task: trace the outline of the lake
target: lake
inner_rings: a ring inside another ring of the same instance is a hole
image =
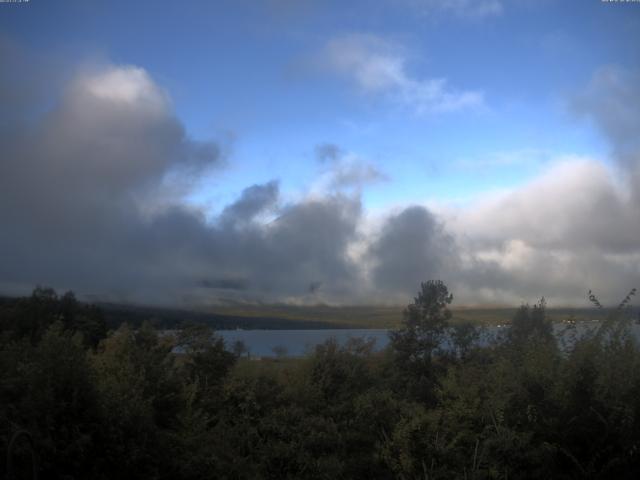
[[[286,356],[302,356],[311,351],[318,345],[323,343],[331,338],[335,338],[342,346],[351,338],[375,339],[375,350],[383,349],[389,341],[387,329],[318,329],[316,330],[223,330],[215,332],[224,338],[227,348],[231,348],[234,342],[240,340],[244,342],[252,356],[263,357],[276,356],[273,349],[281,349]]]
[[[388,329],[317,329],[315,330],[222,330],[215,332],[224,338],[228,350],[232,348],[234,342],[239,340],[245,343],[252,357],[276,357],[276,351],[285,356],[302,356],[314,350],[315,346],[323,343],[333,337],[340,345],[344,345],[350,338],[375,339],[374,350],[380,350],[386,347],[389,341]],[[484,327],[480,342],[485,344],[506,330],[506,326]],[[576,332],[578,336],[589,330],[598,326],[599,321],[588,321],[576,323]],[[559,340],[563,338],[570,341],[567,335],[562,335],[567,325],[560,323],[554,325],[554,330]],[[640,325],[633,323],[631,330],[634,337],[640,340]]]

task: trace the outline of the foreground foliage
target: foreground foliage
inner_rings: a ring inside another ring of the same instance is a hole
[[[468,324],[449,329],[451,295],[442,282],[426,282],[405,313],[403,327],[392,334],[390,348],[375,354],[371,342],[355,339],[343,347],[330,340],[306,358],[253,361],[243,357],[243,348],[227,346],[204,326],[188,325],[175,336],[162,335],[147,324],[135,330],[125,324],[108,333],[99,309],[79,304],[71,293],[59,297],[51,290],[37,288],[30,298],[0,303],[0,443],[4,472],[10,465],[13,478],[30,478],[33,450],[40,478],[315,479],[397,479],[640,478],[640,350],[629,332],[629,298],[595,330],[586,333],[570,322],[559,343],[545,314],[544,300],[532,307],[522,306],[503,337],[481,345],[477,330]]]

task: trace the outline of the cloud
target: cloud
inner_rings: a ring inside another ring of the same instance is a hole
[[[587,249],[600,249],[613,252],[628,252],[638,248],[637,238],[640,233],[640,222],[636,224],[632,197],[625,187],[619,183],[601,163],[589,159],[571,158],[557,160],[552,168],[541,176],[515,191],[478,203],[462,212],[459,221],[465,225],[465,233],[480,245],[495,245],[507,239],[520,240],[538,248]]]
[[[571,156],[548,158],[546,171],[523,186],[507,192],[479,197],[473,204],[454,210],[436,212],[420,207],[410,207],[383,220],[364,257],[368,260],[370,279],[374,289],[389,294],[396,291],[399,297],[412,291],[411,286],[426,278],[443,278],[463,303],[506,303],[531,302],[544,295],[553,304],[585,304],[585,293],[590,289],[596,291],[605,303],[614,304],[640,282],[640,185],[637,128],[640,117],[640,108],[636,108],[638,84],[633,73],[617,68],[609,67],[596,71],[586,87],[576,96],[572,105],[579,118],[589,118],[611,144],[614,157],[621,168],[616,170],[594,159]]]
[[[348,248],[357,236],[357,227],[361,220],[361,207],[359,199],[337,194],[286,204],[277,210],[277,218],[268,223],[256,222],[243,224],[243,228],[237,228],[237,222],[218,222],[217,226],[209,226],[206,232],[206,250],[197,255],[205,267],[202,271],[204,284],[211,288],[221,288],[220,278],[242,284],[244,291],[235,296],[225,293],[226,298],[251,301],[307,301],[310,293],[315,301],[347,302],[358,287],[359,279],[358,267],[348,255]],[[268,188],[269,184],[247,188],[237,202],[227,209],[221,218],[225,218],[230,211],[238,211],[236,206],[258,189]]]
[[[442,277],[462,302],[516,302],[544,295],[557,302],[579,302],[590,287],[613,302],[640,279],[640,207],[634,130],[638,124],[634,75],[618,69],[598,71],[574,104],[578,116],[590,119],[611,142],[622,176],[591,159],[571,157],[556,160],[545,174],[518,189],[478,201],[475,205],[451,212],[441,212],[422,206],[407,206],[378,217],[363,210],[360,190],[386,176],[374,165],[330,142],[316,147],[320,174],[315,189],[293,202],[281,194],[278,180],[248,186],[213,219],[174,196],[166,197],[165,182],[219,167],[225,162],[218,143],[193,141],[174,112],[169,94],[157,84],[145,70],[134,66],[109,65],[79,71],[53,99],[35,87],[24,90],[22,99],[0,118],[0,140],[3,146],[0,165],[0,289],[28,289],[38,282],[104,299],[169,304],[199,304],[223,300],[339,303],[409,301],[421,281]],[[375,92],[397,91],[397,78],[408,78],[402,62],[376,81],[362,82]],[[8,55],[0,72],[0,85],[12,86],[17,80],[6,72],[16,72]]]
[[[571,99],[570,107],[578,117],[589,119],[610,143],[618,169],[607,168],[604,163],[588,158],[570,157],[556,158],[546,172],[526,185],[513,191],[486,198],[454,215],[446,214],[446,227],[456,240],[461,260],[455,275],[458,289],[470,298],[486,301],[492,298],[531,300],[531,295],[545,296],[558,303],[581,303],[588,288],[598,292],[604,300],[614,305],[629,289],[640,284],[640,146],[637,135],[640,124],[640,91],[637,73],[620,68],[608,66],[597,70],[586,86]]]
[[[370,278],[377,290],[389,295],[405,296],[426,279],[439,278],[450,270],[456,260],[451,238],[444,230],[440,222],[428,209],[418,206],[412,206],[392,215],[385,220],[377,237],[369,246],[366,256],[371,265]]]
[[[265,284],[275,288],[280,287],[293,294],[299,294],[309,289],[311,285],[321,283],[321,290],[327,294],[328,298],[347,300],[357,286],[359,279],[358,268],[347,254],[350,244],[357,238],[357,227],[361,220],[362,209],[359,199],[338,194],[319,199],[309,199],[285,208],[280,217],[265,230],[265,245],[269,252],[263,257],[266,264],[261,265],[257,271],[264,277]]]
[[[316,158],[319,163],[331,163],[338,160],[339,158],[343,156],[343,152],[340,147],[334,144],[330,143],[324,143],[316,146],[315,151]]]
[[[424,206],[409,206],[378,219],[377,227],[367,229],[367,240],[358,259],[370,290],[378,300],[401,302],[412,294],[421,281],[432,278],[442,278],[455,294],[459,304],[515,304],[535,301],[544,295],[553,305],[584,305],[587,289],[594,289],[605,302],[613,304],[640,280],[640,206],[626,184],[599,162],[578,158],[557,158],[546,173],[513,191],[479,198],[475,204],[448,211],[430,209]]]
[[[169,95],[142,68],[131,66],[108,65],[78,72],[58,96],[27,123],[1,122],[0,135],[4,145],[0,167],[0,251],[5,260],[0,264],[0,288],[25,290],[38,283],[76,290],[77,294],[112,300],[160,303],[204,303],[221,299],[279,301],[298,301],[304,298],[346,300],[357,283],[358,270],[346,252],[355,237],[361,214],[360,198],[335,192],[291,203],[281,199],[277,180],[247,187],[234,202],[224,207],[218,217],[209,222],[203,212],[188,206],[178,197],[158,199],[166,194],[163,182],[221,166],[223,159],[218,144],[191,140],[173,111]]]
[[[173,115],[165,95],[148,77],[144,71],[130,67],[105,67],[104,69],[80,74],[65,91],[59,103],[35,122],[21,125],[20,131],[11,131],[10,127],[0,132],[7,147],[0,170],[2,188],[14,199],[24,201],[24,185],[30,185],[30,191],[38,193],[38,197],[28,202],[28,207],[50,209],[46,199],[66,200],[65,209],[82,209],[88,203],[103,201],[108,198],[117,202],[117,196],[130,195],[141,188],[155,186],[168,171],[176,170],[195,171],[218,164],[222,161],[217,144],[191,141],[180,123]]]
[[[143,69],[131,66],[111,67],[99,72],[93,72],[80,76],[72,88],[77,89],[76,94],[87,95],[101,101],[108,102],[112,104],[131,105],[161,114],[166,112],[169,101],[165,93],[155,85]]]
[[[225,224],[230,224],[234,225],[240,223],[242,224],[254,220],[256,216],[267,211],[275,209],[279,196],[279,185],[277,181],[271,181],[262,185],[254,185],[245,189],[238,200],[224,208],[220,216],[220,221]]]
[[[249,288],[249,284],[246,279],[240,278],[226,277],[228,278],[219,278],[210,280],[206,279],[199,282],[199,286],[216,290],[246,290]]]
[[[353,191],[359,193],[364,187],[389,180],[389,177],[376,166],[353,153],[347,152],[335,144],[329,143],[324,143],[316,146],[316,157],[321,167],[321,173],[312,186],[312,192],[319,194]]]
[[[597,70],[593,75],[587,86],[572,99],[571,106],[578,117],[590,119],[610,142],[614,150],[615,157],[625,168],[634,167],[640,164],[640,110],[640,72],[627,70],[617,66],[606,66]]]
[[[406,67],[406,58],[400,48],[381,38],[373,35],[353,34],[334,38],[327,45],[322,59],[330,70],[352,81],[363,93],[373,95],[384,95],[397,102],[413,109],[420,114],[450,112],[481,107],[485,101],[481,91],[468,91],[452,89],[445,78],[434,78],[418,79],[409,74]]]
[[[216,144],[191,140],[173,112],[167,94],[154,83],[145,71],[136,67],[108,65],[80,71],[54,100],[45,96],[47,108],[30,106],[30,114],[22,117],[30,120],[1,122],[0,137],[4,146],[0,168],[0,220],[4,226],[0,239],[0,249],[8,260],[0,269],[0,277],[4,283],[15,285],[39,282],[71,287],[85,291],[112,291],[117,295],[128,292],[135,297],[137,289],[153,288],[166,274],[160,274],[155,281],[154,275],[171,261],[163,257],[162,248],[181,242],[166,224],[170,223],[178,229],[195,231],[202,219],[179,205],[152,219],[146,217],[143,202],[159,189],[166,174],[178,172],[188,174],[219,166],[223,160]],[[3,72],[12,71],[12,60],[4,58]],[[30,103],[39,102],[42,95],[34,93]],[[13,85],[15,80],[3,76],[3,82]]]
[[[360,163],[356,161],[343,164],[331,172],[330,187],[337,190],[340,190],[351,187],[361,188],[362,186],[383,181],[388,180],[387,176],[374,166],[370,164]]]
[[[495,298],[532,301],[531,296],[544,296],[557,303],[579,303],[590,288],[600,292],[612,302],[640,280],[640,247],[637,241],[640,235],[640,206],[627,187],[600,163],[592,160],[575,158],[558,160],[551,169],[522,188],[493,198],[488,198],[447,218],[446,227],[456,240],[461,262],[454,271],[456,284],[468,297],[486,301]]]

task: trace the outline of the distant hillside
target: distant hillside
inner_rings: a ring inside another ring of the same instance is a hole
[[[335,328],[397,328],[401,325],[403,306],[332,306],[322,305],[314,306],[274,305],[248,305],[221,306],[193,309],[180,309],[107,303],[97,303],[103,312],[109,328],[115,328],[125,322],[133,326],[140,326],[146,320],[159,329],[174,329],[186,322],[204,323],[216,330],[249,329],[312,329]],[[469,322],[479,325],[497,325],[510,323],[516,311],[517,307],[452,307],[452,323]],[[565,320],[572,316],[577,320],[590,320],[602,318],[607,313],[607,309],[561,307],[547,309],[547,315],[554,322]],[[18,300],[10,297],[0,297],[0,305],[8,305]]]
[[[273,328],[266,325],[269,319],[275,319],[300,322],[308,322],[333,328],[398,328],[402,322],[404,306],[347,306],[339,307],[322,305],[318,306],[266,305],[242,305],[237,306],[213,307],[209,309],[213,315],[226,316],[248,319],[252,318],[259,322],[263,319],[267,321],[261,328]],[[453,316],[452,323],[469,322],[479,325],[497,325],[510,323],[518,307],[452,307]],[[548,308],[547,313],[550,319],[555,322],[565,320],[573,316],[577,321],[599,319],[607,313],[607,309],[599,311],[593,308],[583,308],[563,307],[561,308]]]
[[[311,319],[285,318],[271,315],[267,313],[260,315],[244,315],[240,313],[224,313],[193,311],[189,310],[116,304],[102,303],[98,304],[103,311],[109,328],[115,328],[125,322],[134,326],[140,326],[144,321],[148,321],[157,329],[175,329],[185,323],[203,323],[209,325],[215,330],[254,329],[310,329],[335,328],[337,325]],[[344,325],[348,329],[351,325]]]

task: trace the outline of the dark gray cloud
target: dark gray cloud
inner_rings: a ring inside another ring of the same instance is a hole
[[[131,295],[135,297],[138,290],[152,290],[170,274],[155,276],[170,260],[164,253],[174,245],[184,246],[189,231],[202,237],[202,218],[180,207],[165,212],[157,218],[147,218],[142,200],[152,195],[167,173],[191,174],[217,165],[222,161],[217,144],[191,141],[173,113],[166,95],[140,68],[106,66],[78,74],[50,108],[51,99],[45,95],[46,103],[42,104],[40,93],[26,92],[32,101],[22,102],[22,120],[15,120],[16,110],[2,113],[13,117],[3,119],[0,137],[3,147],[0,169],[0,222],[4,226],[0,235],[1,266],[0,278],[4,286],[28,286],[37,282],[89,292],[107,292],[117,296]],[[16,65],[11,57],[3,56],[2,84],[21,88],[15,77]],[[177,274],[175,282],[182,280]]]
[[[217,145],[211,143],[195,142],[188,137],[179,121],[173,116],[163,92],[152,82],[143,70],[130,67],[122,68],[108,67],[101,71],[84,73],[76,79],[53,109],[18,130],[7,129],[0,132],[5,147],[0,168],[0,186],[7,201],[23,216],[33,216],[49,221],[57,221],[57,214],[66,217],[75,214],[94,214],[94,208],[131,201],[131,196],[158,186],[164,175],[173,170],[197,171],[219,163],[221,159]]]
[[[410,293],[425,279],[439,278],[451,271],[455,266],[456,258],[452,240],[444,231],[439,221],[430,211],[423,207],[414,206],[406,209],[386,220],[379,236],[369,247],[368,256],[372,264],[371,278],[376,288],[389,293]]]
[[[277,181],[272,181],[262,185],[255,185],[245,189],[238,200],[224,208],[220,216],[220,220],[225,223],[245,223],[251,221],[258,215],[266,211],[274,209],[278,200],[279,192],[279,185]]]
[[[0,222],[4,226],[0,239],[0,250],[8,261],[2,263],[0,276],[5,284],[27,285],[37,282],[86,291],[113,291],[118,297],[128,293],[135,296],[137,290],[152,289],[163,277],[144,276],[165,261],[147,265],[142,262],[154,254],[161,258],[160,252],[154,249],[159,241],[154,231],[164,224],[146,218],[141,200],[158,188],[164,175],[175,170],[193,171],[217,165],[221,160],[217,145],[192,141],[173,114],[166,96],[140,68],[111,66],[79,73],[51,108],[25,122],[13,123],[0,131],[0,138],[4,147],[0,164]],[[198,220],[185,212],[165,214],[181,221],[176,228],[193,230]],[[169,244],[176,240],[167,234],[161,241]]]
[[[163,181],[170,175],[172,181],[217,167],[224,161],[218,144],[192,141],[175,115],[165,92],[140,68],[107,66],[77,73],[54,104],[25,123],[3,122],[0,135],[4,147],[0,164],[0,253],[0,285],[5,291],[27,289],[38,283],[76,290],[80,294],[92,294],[94,298],[164,303],[216,301],[221,298],[274,301],[307,298],[346,299],[357,281],[357,270],[347,253],[361,218],[360,199],[334,194],[290,204],[281,202],[277,180],[247,188],[210,223],[203,213],[182,203],[179,198],[164,198]]]
[[[263,185],[256,185],[246,188],[237,201],[225,208],[214,226],[208,226],[208,252],[203,254],[212,270],[223,274],[223,278],[242,279],[247,287],[241,299],[266,301],[303,300],[309,294],[313,294],[314,298],[332,301],[347,301],[360,280],[358,268],[348,254],[348,248],[357,236],[357,227],[361,220],[361,207],[359,199],[336,194],[279,206],[277,183],[273,181]],[[267,223],[251,220],[266,209],[276,215],[275,219]]]
[[[264,229],[264,247],[268,250],[259,258],[255,259],[257,266],[256,273],[261,272],[265,288],[281,289],[298,295],[307,291],[311,283],[321,283],[323,292],[331,298],[347,300],[359,281],[359,273],[355,264],[348,255],[348,248],[356,238],[358,225],[361,219],[361,207],[359,199],[340,195],[332,195],[324,198],[304,201],[284,208],[281,216]]]
[[[41,106],[42,102],[48,101],[51,94],[58,90],[65,80],[68,66],[45,56],[38,57],[36,62],[32,59],[33,55],[11,39],[0,34],[0,65],[4,68],[0,73],[0,104],[2,108],[0,112],[0,120],[3,128],[11,128],[21,124]]]
[[[206,279],[199,282],[199,286],[216,290],[247,290],[250,286],[248,280],[241,278],[235,278],[230,277],[226,278],[219,278],[210,280]]]
[[[345,151],[337,145],[330,143],[324,143],[316,146],[315,150],[317,160],[322,166],[322,173],[317,184],[320,188],[332,192],[343,192],[349,190],[354,190],[358,191],[369,185],[389,180],[389,177],[376,166],[371,163],[364,160],[355,155]]]
[[[336,161],[342,157],[344,153],[340,147],[334,144],[330,143],[324,143],[316,146],[315,151],[316,158],[318,162],[323,163],[327,162],[330,163]]]

